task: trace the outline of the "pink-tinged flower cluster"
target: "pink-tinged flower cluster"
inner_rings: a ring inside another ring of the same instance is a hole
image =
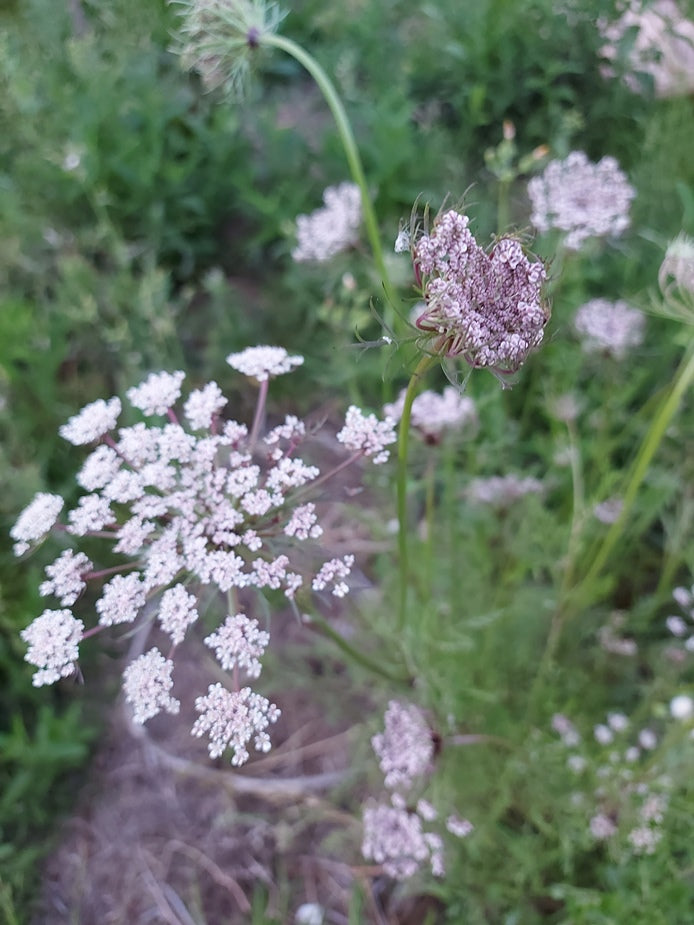
[[[631,1],[619,19],[611,23],[599,22],[600,31],[606,42],[600,52],[610,63],[618,59],[622,48],[628,47],[628,63],[633,73],[625,75],[625,82],[633,92],[642,92],[643,86],[636,77],[640,74],[649,75],[653,81],[656,96],[663,98],[694,92],[694,22],[684,17],[675,0],[657,0],[647,4]],[[611,64],[605,68],[605,77],[613,76],[614,70]],[[625,43],[626,36],[631,36],[630,41]]]
[[[385,778],[385,787],[392,791],[390,803],[370,801],[364,808],[362,853],[365,858],[381,865],[384,873],[395,879],[408,879],[428,863],[434,877],[445,874],[443,825],[438,832],[429,830],[439,818],[439,812],[428,800],[421,798],[412,806],[401,793],[422,784],[432,769],[435,748],[432,731],[419,707],[391,700],[384,716],[385,731],[372,737],[372,744]],[[452,813],[445,821],[445,829],[457,838],[467,837],[474,829],[472,823]]]
[[[361,193],[356,183],[344,182],[336,186],[328,187],[323,194],[324,206],[309,215],[298,215],[296,222],[297,245],[292,252],[293,259],[297,262],[324,262],[336,254],[353,246],[358,242],[362,216]]]
[[[517,239],[505,238],[496,241],[489,254],[479,246],[469,229],[469,219],[452,209],[437,216],[430,233],[421,235],[412,248],[415,271],[422,286],[425,308],[416,320],[416,327],[426,334],[431,352],[442,356],[461,357],[474,367],[485,367],[502,372],[514,372],[522,365],[529,353],[541,343],[549,311],[542,298],[542,286],[547,275],[542,263],[529,261]]]
[[[582,151],[573,151],[566,159],[552,161],[540,176],[532,178],[528,184],[528,193],[532,206],[531,222],[541,232],[557,229],[565,235],[564,244],[570,250],[579,250],[587,239],[594,237],[619,236],[629,226],[629,210],[635,191],[613,157],[604,157],[597,163],[591,163]]]
[[[562,747],[571,750],[566,759],[567,766],[577,777],[577,786],[584,790],[575,792],[580,805],[589,805],[592,813],[587,822],[587,830],[595,841],[614,841],[622,832],[627,850],[634,854],[652,854],[662,837],[662,825],[669,800],[670,778],[660,770],[653,754],[659,743],[657,734],[647,726],[633,732],[630,719],[618,710],[607,714],[605,721],[593,726],[593,744],[588,743],[582,749],[582,738],[573,723],[562,714],[555,714],[552,721],[553,730],[561,737]]]
[[[422,713],[416,706],[404,704],[397,701],[390,701],[384,717],[385,731],[374,736],[371,741],[384,777],[385,786],[390,789],[409,789],[416,778],[423,776],[430,770],[434,753],[434,743],[431,730]]]
[[[280,591],[290,601],[302,592],[328,591],[339,598],[347,594],[354,557],[326,558],[315,546],[323,533],[316,505],[308,497],[312,484],[332,476],[300,457],[307,437],[305,425],[292,415],[263,435],[260,431],[269,378],[287,373],[304,361],[281,348],[260,346],[229,356],[229,364],[262,383],[251,436],[245,424],[220,417],[228,402],[214,381],[181,398],[184,373],[154,373],[126,393],[131,404],[146,417],[143,422],[116,428],[121,401],[93,402],[60,430],[71,443],[98,442],[79,471],[76,481],[84,491],[59,527],[68,538],[88,537],[108,543],[121,562],[100,572],[85,554],[68,548],[49,566],[39,592],[56,597],[63,608],[75,605],[88,583],[107,576],[95,605],[98,623],[87,631],[68,609],[44,611],[22,634],[29,647],[26,659],[38,668],[34,684],[49,684],[75,671],[80,639],[108,628],[150,622],[169,650],[150,649],[126,670],[124,688],[137,722],[144,722],[161,711],[178,712],[179,701],[173,696],[175,651],[199,619],[198,597],[203,585],[235,599]],[[198,701],[200,716],[193,731],[210,733],[215,755],[231,746],[235,765],[249,757],[246,745],[254,735],[258,750],[270,748],[266,727],[280,715],[276,707],[241,685],[240,674],[257,680],[270,635],[253,619],[235,611],[205,641],[232,677],[233,692],[216,687]],[[333,471],[366,457],[382,463],[395,436],[392,425],[351,407],[338,438],[352,454]],[[11,532],[19,556],[54,528],[64,506],[62,497],[41,492],[23,512]]]
[[[476,408],[473,399],[461,394],[459,390],[453,386],[447,386],[441,394],[428,390],[417,395],[412,404],[410,421],[413,428],[421,434],[425,441],[430,444],[440,444],[445,431],[475,431],[478,423]],[[384,406],[384,415],[398,421],[402,415],[406,393],[403,389],[395,402]]]
[[[603,353],[621,360],[628,354],[629,350],[639,346],[644,340],[645,318],[642,312],[631,307],[622,300],[614,302],[597,298],[586,303],[577,310],[574,320],[574,326],[582,341],[583,350],[590,353]]]

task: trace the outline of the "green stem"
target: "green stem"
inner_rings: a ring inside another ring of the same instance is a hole
[[[401,684],[411,684],[412,678],[408,675],[399,673],[384,666],[383,662],[373,660],[349,643],[322,617],[317,615],[310,615],[309,627],[316,627],[336,644],[341,651],[353,661],[370,671],[388,680]]]
[[[284,51],[302,65],[315,81],[323,95],[333,115],[353,179],[360,189],[365,226],[376,267],[381,278],[386,297],[386,307],[384,313],[384,320],[387,327],[391,327],[397,298],[389,277],[381,244],[376,217],[367,184],[361,160],[347,114],[333,83],[315,58],[292,40],[283,36],[274,34],[263,34],[261,44],[275,47]]]
[[[623,497],[623,506],[619,517],[608,531],[581,584],[588,587],[598,577],[615,545],[623,533],[627,517],[653,458],[659,447],[665,433],[678,408],[684,394],[694,379],[694,340],[688,348],[677,372],[671,389],[653,420],[652,424],[643,441],[634,464],[631,476]]]
[[[430,367],[439,360],[437,356],[423,355],[410,379],[405,396],[399,427],[398,446],[397,494],[399,570],[400,591],[399,598],[399,615],[398,626],[401,631],[404,627],[406,620],[408,580],[407,491],[407,462],[408,458],[410,422],[412,405],[423,376]]]

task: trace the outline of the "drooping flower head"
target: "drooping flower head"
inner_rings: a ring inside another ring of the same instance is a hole
[[[417,277],[422,286],[425,308],[416,321],[416,327],[427,336],[429,350],[441,356],[462,357],[473,367],[484,367],[501,372],[516,372],[532,350],[540,344],[549,312],[540,292],[547,273],[542,263],[528,260],[519,242],[511,238],[498,239],[488,254],[477,242],[469,229],[469,219],[455,210],[448,210],[435,219],[431,232],[423,234],[412,245],[413,260]]]
[[[244,95],[250,74],[252,59],[257,53],[264,37],[274,33],[285,15],[275,3],[269,3],[264,0],[168,0],[182,7],[179,29],[181,34],[180,51],[184,65],[199,72],[207,89],[221,88],[233,98],[240,98]]]
[[[542,233],[554,228],[565,234],[564,244],[570,250],[578,250],[589,237],[619,236],[628,226],[630,204],[636,193],[613,157],[604,157],[597,163],[591,163],[582,151],[574,151],[564,160],[553,160],[541,175],[531,179],[528,184],[528,193],[532,206],[531,222]]]

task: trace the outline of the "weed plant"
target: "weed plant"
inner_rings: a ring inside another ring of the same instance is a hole
[[[317,614],[316,600],[301,598],[295,616],[311,610],[318,656],[338,661],[356,698],[368,691],[369,712],[358,734],[359,781],[340,797],[351,813],[330,847],[355,875],[335,910],[326,894],[309,914],[360,921],[404,920],[407,901],[423,900],[422,922],[686,925],[694,916],[691,762],[694,753],[692,420],[694,248],[664,252],[677,233],[694,234],[691,93],[657,100],[651,73],[626,84],[633,30],[624,35],[612,78],[605,78],[598,19],[618,17],[611,1],[581,0],[560,11],[546,0],[415,3],[295,4],[277,30],[252,18],[274,13],[261,2],[221,2],[242,19],[236,50],[263,70],[233,104],[222,91],[241,88],[240,59],[196,58],[195,2],[52,3],[33,0],[3,9],[0,252],[4,287],[0,299],[0,506],[7,534],[36,491],[59,495],[75,508],[75,451],[56,432],[85,403],[130,391],[152,371],[186,369],[192,389],[215,379],[230,400],[227,417],[248,422],[248,453],[257,452],[263,415],[306,414],[356,404],[381,415],[385,402],[400,421],[395,457],[365,478],[372,507],[339,505],[386,550],[360,562],[373,593],[352,591],[348,625]],[[4,699],[0,731],[0,906],[9,922],[28,921],[40,891],[35,867],[54,815],[70,804],[98,726],[70,679],[47,691],[32,691],[18,635],[46,604],[35,592],[56,552],[45,544],[18,567],[8,548],[0,560],[0,674]],[[425,248],[451,213],[468,215],[477,242],[493,240],[479,266],[505,247],[546,272],[541,305],[551,319],[522,356],[484,359],[467,326],[449,328],[430,286],[449,271],[423,271]],[[634,191],[627,228],[572,249],[556,227],[531,239],[529,180],[574,151],[616,158]],[[297,216],[319,208],[324,190],[350,179],[358,189],[363,220],[342,251],[320,262],[297,260]],[[233,385],[224,357],[265,342],[304,356],[303,368],[271,385]],[[271,889],[246,884],[250,922],[296,922],[308,899],[277,865]],[[417,410],[422,391],[449,389],[475,411],[449,429]],[[601,300],[603,319],[623,300],[636,327],[622,344],[605,323],[587,334],[576,319],[591,300]],[[278,608],[278,593],[254,563],[260,615]],[[89,592],[74,610],[89,630],[106,608]],[[270,655],[264,674],[288,679],[302,669]],[[213,921],[202,897],[183,897],[194,921]],[[186,74],[171,47],[186,46],[197,73]],[[232,586],[228,615],[251,604]],[[149,405],[136,390],[128,425]],[[239,652],[226,658],[238,693]],[[207,594],[212,629],[224,621]],[[355,457],[372,453],[342,440]],[[137,712],[148,710],[125,684]],[[100,566],[123,562],[108,552]]]

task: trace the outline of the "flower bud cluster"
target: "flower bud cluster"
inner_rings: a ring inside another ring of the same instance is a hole
[[[485,367],[502,372],[515,372],[542,340],[544,327],[550,312],[542,300],[541,289],[547,275],[543,263],[528,261],[518,240],[503,238],[496,241],[489,254],[478,244],[469,229],[469,218],[452,209],[436,216],[431,233],[421,235],[412,245],[415,273],[422,286],[425,308],[415,321],[416,327],[427,335],[431,351],[442,356],[461,357],[474,367]]]
[[[39,593],[57,597],[62,609],[44,611],[21,635],[30,647],[26,659],[38,668],[33,684],[49,684],[76,671],[79,640],[107,627],[134,623],[154,610],[159,630],[171,644],[168,657],[153,647],[126,668],[124,690],[139,723],[163,711],[178,713],[179,701],[172,695],[174,662],[172,656],[198,618],[198,591],[208,585],[236,601],[239,593],[280,591],[290,600],[304,588],[344,597],[355,557],[329,558],[310,574],[292,565],[296,547],[317,542],[323,533],[316,506],[306,498],[313,484],[332,475],[303,460],[298,452],[306,437],[305,424],[291,415],[261,437],[255,425],[250,436],[245,424],[219,416],[227,401],[214,381],[190,393],[178,415],[184,372],[153,374],[126,395],[146,421],[116,428],[122,405],[118,399],[90,403],[61,429],[61,435],[77,446],[99,440],[76,477],[84,493],[58,526],[68,538],[100,537],[122,561],[106,570],[108,577],[94,606],[99,624],[87,631],[71,611],[89,581],[103,576],[84,553],[67,549],[48,567]],[[256,680],[270,635],[253,618],[234,612],[205,640],[225,670],[232,671],[235,690],[231,693],[216,685],[195,703],[201,715],[194,726],[194,735],[210,734],[210,754],[215,756],[231,746],[235,765],[248,759],[247,744],[253,737],[258,750],[270,748],[266,727],[280,716],[277,707],[238,683],[239,671]],[[369,456],[376,463],[384,462],[395,437],[392,421],[380,421],[352,406],[338,438],[351,453],[350,462]],[[228,363],[261,383],[256,422],[262,419],[268,378],[291,371],[303,358],[290,356],[281,348],[260,346],[229,356]],[[16,554],[22,554],[55,527],[65,503],[60,496],[40,492],[20,516],[12,531]]]

